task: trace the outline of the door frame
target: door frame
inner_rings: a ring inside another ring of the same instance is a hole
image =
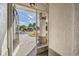
[[[7,44],[8,52],[8,56],[12,56],[13,50],[13,33],[12,35],[13,31],[13,23],[12,25],[13,21],[13,11],[12,4],[10,3],[8,4],[7,5],[7,16],[8,14],[7,21]]]
[[[19,5],[19,8],[21,5],[22,8],[25,7],[24,9],[27,10],[28,7],[30,10],[36,10],[36,27],[37,25],[37,12],[39,11],[44,12],[48,14],[50,13],[48,13],[44,10],[42,10],[30,7],[20,4],[8,3],[7,6],[7,16],[8,14],[7,21],[7,42],[8,54],[10,56],[12,56],[13,52],[13,41],[14,37],[13,39],[14,35],[13,32],[14,34],[13,26],[14,28],[14,24],[12,24],[14,21],[14,11],[13,13],[14,10],[13,9],[14,5]],[[37,28],[36,30],[36,48],[37,46]],[[49,30],[48,31],[48,43],[49,41]],[[49,47],[49,42],[48,45]],[[48,23],[49,24],[49,20]],[[49,29],[49,25],[48,26]],[[26,9],[26,7],[27,7],[27,8]],[[49,16],[48,15],[48,17],[49,17]]]

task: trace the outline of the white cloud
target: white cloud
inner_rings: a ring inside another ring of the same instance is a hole
[[[31,15],[27,15],[32,19],[33,17]]]

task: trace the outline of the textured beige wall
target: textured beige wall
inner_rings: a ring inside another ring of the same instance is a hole
[[[73,20],[74,19],[73,16],[74,16],[73,12],[74,8],[73,10],[73,5],[71,4],[49,4],[49,48],[55,51],[61,55],[72,55],[72,50],[73,52],[72,48],[73,44],[73,32],[74,34],[73,23],[74,23]]]

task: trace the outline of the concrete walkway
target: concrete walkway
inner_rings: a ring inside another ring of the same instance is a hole
[[[24,56],[29,54],[33,49],[36,45],[36,37],[30,37],[29,35],[25,34],[20,34],[19,36],[20,42],[19,46],[20,44],[20,46],[18,51],[16,55],[20,56]]]

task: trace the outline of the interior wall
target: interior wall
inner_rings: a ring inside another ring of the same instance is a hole
[[[7,47],[7,33],[6,35],[7,31],[7,4],[0,3],[0,55],[2,55],[6,53]],[[5,43],[4,44],[4,42],[5,42]],[[4,49],[4,50],[3,51],[3,49]]]
[[[74,17],[72,16],[74,16],[73,12],[74,8],[73,10],[73,5],[71,4],[58,4],[54,3],[56,4],[52,3],[54,4],[49,4],[49,49],[51,49],[61,55],[72,55],[73,48],[72,50],[73,43],[72,45],[73,41],[74,35],[74,29],[73,25],[74,21]]]
[[[42,11],[48,12],[48,4],[46,3],[35,3],[35,6],[33,7],[30,6],[30,3],[16,3],[19,5],[30,7],[34,9],[36,9]]]
[[[73,50],[74,54],[79,56],[79,4],[74,4],[74,12],[75,10],[74,15],[74,49]]]

